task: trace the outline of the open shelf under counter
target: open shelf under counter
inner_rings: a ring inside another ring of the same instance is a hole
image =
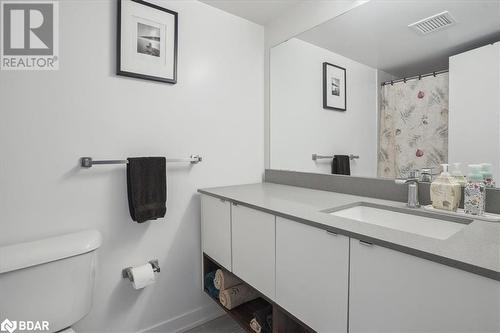
[[[295,318],[268,298],[259,293],[260,297],[254,300],[242,304],[230,310],[224,307],[217,298],[212,297],[205,288],[203,285],[204,292],[248,333],[255,333],[250,326],[250,322],[253,318],[253,313],[258,310],[272,304],[273,329],[272,330],[273,333],[313,333],[316,332]],[[224,269],[221,265],[204,253],[203,256],[203,276],[208,273],[220,269]]]

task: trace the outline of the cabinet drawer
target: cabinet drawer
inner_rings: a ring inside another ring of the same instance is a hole
[[[379,246],[368,245],[355,239],[351,239],[350,308],[350,332],[494,332],[500,332],[500,282],[437,263]]]
[[[227,201],[205,195],[201,195],[201,200],[202,208],[201,212],[202,230],[202,248],[205,253],[224,267],[230,271],[232,270],[231,259],[231,224],[230,203]]]
[[[317,332],[347,332],[349,249],[349,238],[341,235],[329,233],[323,230],[282,218],[277,217],[276,222],[276,302],[285,309]]]
[[[275,216],[252,209],[240,206],[233,205],[232,210],[232,243],[233,265],[233,272],[246,282],[271,299],[275,298]]]

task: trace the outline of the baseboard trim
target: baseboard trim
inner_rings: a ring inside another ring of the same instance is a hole
[[[216,306],[209,304],[209,305],[195,309],[152,326],[138,332],[136,333],[181,333],[224,315],[224,312]]]

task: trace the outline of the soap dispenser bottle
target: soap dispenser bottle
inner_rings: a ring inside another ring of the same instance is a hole
[[[442,164],[443,172],[431,183],[430,192],[431,199],[433,208],[450,211],[456,211],[459,205],[461,198],[461,185],[451,175],[448,171],[448,164]]]
[[[481,165],[473,164],[469,165],[470,171],[467,178],[467,182],[464,191],[464,210],[466,214],[475,215],[483,215],[485,209],[486,195],[485,186],[482,173],[481,172]]]
[[[465,187],[466,183],[466,179],[464,175],[461,170],[461,163],[455,163],[453,164],[454,168],[453,171],[451,173],[452,176],[456,181],[458,183],[462,186],[460,187]]]

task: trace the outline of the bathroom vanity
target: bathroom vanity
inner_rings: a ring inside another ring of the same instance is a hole
[[[273,328],[275,332],[500,332],[500,222],[486,222],[473,217],[449,214],[436,209],[457,210],[457,205],[474,202],[478,212],[500,214],[500,190],[495,188],[494,179],[500,179],[499,121],[500,109],[500,29],[497,2],[433,1],[369,1],[361,5],[272,46],[269,51],[268,108],[266,144],[266,174],[264,183],[199,190],[202,195],[202,246],[205,268],[223,267],[256,289],[274,308]],[[452,186],[437,186],[436,178],[448,164],[454,167],[440,183]],[[478,189],[475,197],[467,190],[468,198],[459,203],[463,190],[459,185]],[[431,205],[430,187],[434,187],[434,212],[419,206]],[[245,308],[233,318],[245,324]],[[482,174],[471,174],[475,164],[482,164]],[[283,328],[282,324],[298,323],[297,329]]]
[[[232,272],[262,294],[265,299],[291,318],[301,323],[304,331],[335,332],[500,332],[500,224],[469,219],[457,219],[406,208],[404,203],[373,198],[264,182],[256,184],[215,188],[200,190],[202,206],[202,250],[206,262],[215,263]],[[378,214],[381,220],[393,220],[385,225],[375,220]],[[275,326],[275,332],[284,331]]]

